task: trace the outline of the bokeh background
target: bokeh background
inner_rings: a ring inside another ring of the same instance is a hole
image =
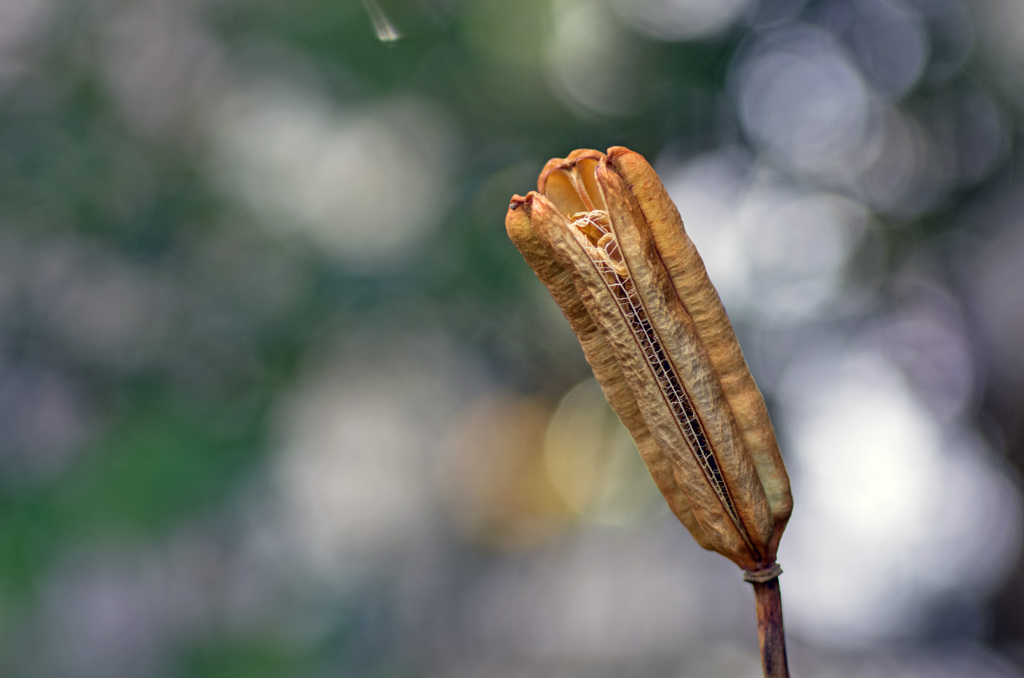
[[[645,154],[662,174],[726,304],[772,412],[792,477],[796,508],[779,555],[794,676],[1024,677],[1024,581],[1020,471],[1024,465],[1024,4],[1019,0],[302,0],[0,0],[0,674],[21,677],[436,677],[617,676],[753,678],[760,675],[751,592],[730,562],[699,549],[665,508],[627,436],[603,402],[568,326],[503,233],[509,196],[532,189],[541,164],[574,148],[626,145]]]

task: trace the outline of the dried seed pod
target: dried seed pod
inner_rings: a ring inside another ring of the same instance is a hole
[[[676,210],[655,172],[640,155],[616,146],[606,153],[579,149],[566,158],[549,160],[538,179],[538,191],[513,198],[505,223],[510,237],[565,313],[608,400],[632,434],[653,478],[674,512],[703,547],[724,554],[757,579],[778,575],[774,557],[792,506],[788,479],[762,397],[755,385],[724,310]]]

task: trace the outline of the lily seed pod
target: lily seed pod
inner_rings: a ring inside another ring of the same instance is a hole
[[[673,511],[702,547],[722,553],[742,568],[760,596],[760,586],[773,581],[778,598],[776,550],[792,509],[789,482],[765,404],[750,373],[728,317],[676,209],[655,172],[639,154],[614,146],[606,154],[593,150],[577,150],[564,159],[549,160],[538,178],[538,192],[513,197],[506,218],[507,233],[567,317],[609,402],[629,430],[658,487]],[[766,675],[776,675],[785,664],[784,646],[780,657],[764,655]],[[778,607],[779,639],[781,643],[781,611]]]

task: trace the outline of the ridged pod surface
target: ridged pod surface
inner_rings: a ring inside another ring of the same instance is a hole
[[[719,552],[749,572],[768,574],[774,566],[778,543],[793,508],[788,478],[762,395],[753,380],[726,312],[676,209],[656,173],[640,154],[615,146],[606,153],[584,149],[548,162],[539,176],[538,191],[512,198],[505,221],[508,235],[567,317],[609,402],[629,430],[655,482],[674,513],[702,547]]]

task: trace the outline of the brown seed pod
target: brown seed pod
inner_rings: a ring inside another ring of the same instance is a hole
[[[607,399],[631,433],[655,481],[673,511],[703,547],[724,554],[756,579],[778,574],[774,556],[792,507],[788,478],[762,396],[755,385],[722,304],[671,200],[653,169],[640,155],[617,146],[605,154],[592,150],[576,150],[566,158],[549,160],[538,180],[538,191],[513,198],[505,221],[509,236],[555,299],[575,331]]]

